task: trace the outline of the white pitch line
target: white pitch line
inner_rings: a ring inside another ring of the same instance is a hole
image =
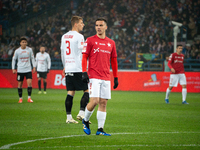
[[[67,138],[74,137],[87,136],[86,134],[84,135],[71,135],[67,136],[55,137],[43,138],[41,139],[29,140],[21,142],[13,143],[5,145],[1,147],[0,148],[1,149],[10,149],[11,146],[15,146],[16,145],[29,143],[37,141],[49,140],[54,139]],[[189,133],[189,134],[194,133],[200,133],[200,132],[138,132],[140,133],[110,133],[113,135],[117,135],[122,134],[126,135],[127,134],[171,134],[184,133],[188,134]],[[151,145],[131,145],[134,146],[153,146]],[[200,145],[192,144],[188,144],[190,146],[200,146]],[[73,146],[76,147],[89,147],[87,146]],[[159,146],[166,146],[168,145],[156,145]],[[187,144],[184,144],[181,146],[187,146]],[[122,146],[124,145],[115,145],[118,146]],[[175,146],[180,146],[182,145],[174,145]],[[72,146],[65,146],[68,147],[74,147]],[[124,146],[129,146],[130,145],[126,145]],[[90,135],[94,135],[96,134],[92,134]],[[173,146],[173,145],[169,145],[169,146]],[[109,146],[111,145],[106,145]],[[106,146],[105,144],[104,146]],[[154,146],[156,146],[155,144]],[[95,147],[94,145],[93,147]],[[47,146],[46,148],[48,148]],[[51,146],[50,148],[52,148]],[[58,148],[57,146],[56,148]],[[14,147],[13,149],[15,149]]]
[[[86,146],[62,146],[46,147],[24,147],[10,148],[13,149],[36,149],[34,148],[41,149],[50,149],[65,148],[101,148],[105,147],[103,148],[114,147],[126,147],[124,146],[133,147],[200,147],[200,144],[173,144],[169,145],[171,144],[163,145],[151,145],[145,144],[141,145],[143,144],[133,145],[128,144],[126,145],[102,145]]]

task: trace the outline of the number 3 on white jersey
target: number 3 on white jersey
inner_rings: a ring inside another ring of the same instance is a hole
[[[71,54],[70,43],[69,41],[66,41],[67,46],[66,55],[70,55]]]

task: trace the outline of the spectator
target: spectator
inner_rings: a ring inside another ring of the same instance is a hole
[[[196,37],[197,32],[196,23],[195,25],[194,18],[190,17],[190,21],[188,25],[188,26],[190,30],[189,34],[189,36],[190,34],[189,39],[194,39],[195,35]]]
[[[5,62],[8,58],[8,55],[6,51],[4,49],[3,54],[1,57]]]

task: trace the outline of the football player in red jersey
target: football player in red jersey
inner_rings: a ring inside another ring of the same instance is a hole
[[[97,115],[98,125],[98,129],[95,135],[99,135],[110,136],[110,134],[108,134],[103,130],[106,118],[106,106],[109,98],[110,99],[111,99],[111,95],[110,74],[110,61],[112,67],[114,78],[114,89],[117,88],[118,84],[117,69],[118,71],[117,58],[117,54],[115,44],[115,42],[107,37],[106,36],[107,23],[106,19],[102,18],[98,18],[95,23],[96,35],[92,36],[88,38],[87,39],[85,43],[85,47],[83,50],[82,68],[83,73],[82,77],[83,81],[88,82],[89,82],[90,101],[87,105],[85,111],[85,117],[82,122],[83,124],[83,129],[85,133],[89,135],[91,132],[89,126],[89,120],[96,106],[98,105]],[[86,72],[87,64],[87,58],[89,62],[88,67],[88,72]]]
[[[169,96],[171,91],[173,87],[177,87],[177,86],[179,82],[182,87],[182,104],[190,104],[186,102],[187,91],[186,86],[186,77],[184,71],[184,64],[183,66],[184,59],[184,55],[182,54],[183,46],[181,45],[177,45],[176,52],[177,53],[172,53],[169,58],[168,65],[171,70],[170,80],[169,82],[169,86],[166,91],[166,95],[165,100],[166,103],[169,103]]]

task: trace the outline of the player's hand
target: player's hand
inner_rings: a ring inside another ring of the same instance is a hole
[[[17,70],[13,69],[12,68],[13,74],[17,73]]]
[[[34,74],[36,70],[34,66],[33,71]]]
[[[65,67],[62,72],[62,75],[65,76]]]
[[[84,83],[88,83],[89,82],[89,78],[87,72],[83,72],[82,75],[82,80]]]
[[[47,73],[49,73],[49,70],[51,69],[47,69]]]
[[[171,68],[171,72],[174,73],[175,73],[175,69],[173,68]]]
[[[116,76],[114,79],[114,84],[113,88],[116,89],[117,88],[119,83],[118,82],[118,78]]]

